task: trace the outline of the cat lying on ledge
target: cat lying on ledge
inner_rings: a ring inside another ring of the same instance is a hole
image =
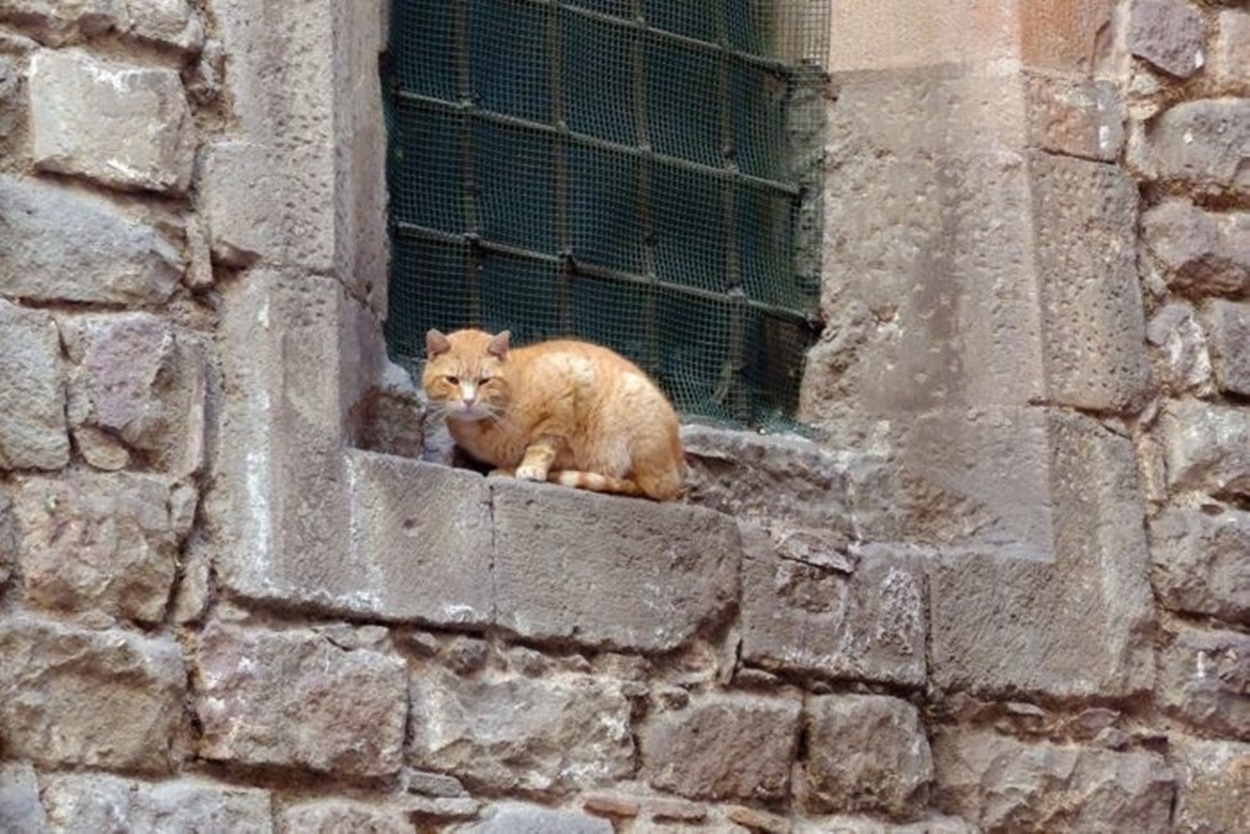
[[[434,415],[443,417],[456,444],[477,460],[496,467],[495,472],[533,481],[548,481],[589,490],[639,496],[665,502],[681,496],[685,474],[685,463],[675,411],[662,392],[636,365],[605,347],[578,341],[561,339],[510,350],[508,330],[495,335],[476,330],[461,330],[447,335],[431,329],[426,336],[427,358],[421,381]]]

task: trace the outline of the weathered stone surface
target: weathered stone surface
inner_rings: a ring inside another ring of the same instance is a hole
[[[387,362],[381,382],[368,390],[360,401],[353,405],[349,415],[349,432],[355,447],[370,451],[416,459],[423,457],[426,410],[424,400],[407,371],[391,362]]]
[[[494,528],[494,576],[497,624],[530,639],[567,641],[598,648],[626,648],[646,652],[669,651],[685,643],[702,627],[722,619],[737,601],[741,544],[734,520],[705,508],[624,498],[496,477],[491,482]]]
[[[1211,73],[1224,82],[1244,83],[1250,81],[1250,14],[1247,10],[1229,9],[1220,11],[1216,18],[1218,35],[1213,39],[1210,66]]]
[[[1210,334],[1216,381],[1221,391],[1242,396],[1250,396],[1250,303],[1237,303],[1216,298],[1210,305]]]
[[[1169,393],[1179,394],[1191,391],[1203,393],[1211,389],[1212,369],[1205,332],[1193,307],[1185,302],[1167,303],[1147,325],[1146,335],[1155,363],[1158,381]]]
[[[562,795],[576,789],[600,786],[628,778],[633,772],[634,747],[630,731],[630,705],[616,684],[581,675],[542,680],[520,677],[466,679],[432,668],[415,672],[411,682],[413,736],[410,760],[414,766],[448,772],[473,788],[529,794]]]
[[[17,562],[19,550],[19,533],[11,499],[4,491],[0,491],[0,592],[4,589],[11,576],[12,568]]]
[[[127,33],[137,38],[159,44],[170,46],[189,54],[198,53],[204,46],[205,39],[203,26],[194,6],[187,0],[125,0],[128,20]]]
[[[67,186],[19,177],[0,176],[0,232],[7,242],[0,254],[0,294],[38,301],[66,301],[119,304],[160,304],[167,300],[178,286],[182,265],[178,251],[152,227],[128,218],[110,202],[96,195],[80,192]]]
[[[607,820],[574,812],[553,810],[524,804],[508,802],[496,806],[488,819],[464,830],[473,834],[612,834],[614,826]]]
[[[653,787],[692,798],[716,800],[730,799],[764,801],[785,798],[789,787],[790,769],[797,747],[800,705],[792,700],[758,698],[739,695],[711,695],[694,698],[686,708],[652,715],[641,736],[644,776]]]
[[[60,624],[12,616],[0,624],[0,737],[5,740],[5,754],[48,764],[160,772],[171,770],[180,755],[185,674],[179,649],[172,641],[152,639],[121,631],[86,631]]]
[[[1030,144],[1048,151],[1105,162],[1115,162],[1124,144],[1124,128],[1125,108],[1116,85],[1109,81],[1036,74],[1025,76]]]
[[[337,799],[321,799],[309,802],[303,802],[283,807],[277,815],[279,830],[304,834],[338,834],[342,832],[367,832],[371,834],[413,834],[413,827],[402,810],[374,802],[368,803]]]
[[[193,158],[193,124],[178,72],[167,69],[117,65],[102,62],[79,50],[41,51],[32,58],[29,81],[31,115],[30,128],[35,163],[41,170],[84,176],[111,186],[181,193],[190,185]]]
[[[1224,741],[1201,741],[1173,737],[1170,742],[1178,778],[1177,805],[1174,816],[1174,831],[1210,834],[1250,830],[1250,745]]]
[[[1153,562],[1152,577],[1156,593],[1163,604],[1173,610],[1215,616],[1229,621],[1250,624],[1250,528],[1250,513],[1231,510],[1215,515],[1192,509],[1168,508],[1149,525]]]
[[[16,513],[22,538],[20,561],[27,599],[36,605],[53,610],[107,619],[120,618],[153,625],[164,618],[176,572],[178,541],[172,529],[168,505],[170,497],[168,485],[157,477],[134,474],[96,475],[86,472],[59,479],[34,477],[20,481],[14,493]]]
[[[1200,295],[1238,293],[1250,287],[1250,214],[1242,212],[1214,213],[1204,211],[1183,200],[1166,200],[1142,215],[1143,238],[1147,246],[1164,267],[1168,284],[1175,290]]]
[[[1174,179],[1188,184],[1205,193],[1216,193],[1227,189],[1239,194],[1250,192],[1250,108],[1250,99],[1220,98],[1187,101],[1170,108],[1154,122],[1150,134],[1156,176],[1162,179]]]
[[[41,42],[53,46],[61,46],[108,33],[137,38],[184,52],[196,52],[203,46],[204,32],[198,16],[187,0],[8,0],[0,10],[0,20],[10,20],[18,23]]]
[[[43,311],[27,309],[0,299],[0,402],[6,403],[0,411],[0,469],[57,469],[69,462],[69,444],[65,416],[65,376],[61,361],[58,329],[51,315]],[[0,235],[5,223],[0,217]],[[5,289],[0,280],[0,292]]]
[[[793,834],[828,834],[832,832],[839,834],[979,834],[980,829],[957,817],[932,814],[922,820],[912,823],[895,824],[882,821],[876,817],[843,815],[827,817],[817,821],[798,821],[793,830]]]
[[[874,695],[846,695],[810,698],[805,719],[808,760],[803,766],[802,793],[805,809],[821,813],[876,813],[899,819],[917,819],[927,806],[929,784],[933,777],[932,755],[917,708],[900,699]]]
[[[938,805],[948,812],[953,812],[984,829],[998,831],[1104,831],[1169,832],[1169,810],[1174,790],[1173,775],[1161,755],[1143,752],[1122,753],[1046,743],[1031,744],[985,731],[957,731],[940,732],[934,740]]]
[[[799,562],[778,551],[768,536],[749,523],[740,526],[743,544],[742,657],[746,663],[777,671],[809,672],[832,677],[862,679],[907,686],[922,686],[926,681],[924,568],[919,559],[877,551],[850,558],[846,571]]]
[[[199,754],[205,758],[259,765],[291,766],[354,776],[391,775],[400,769],[405,724],[407,680],[404,663],[397,658],[368,650],[344,650],[309,630],[269,632],[213,623],[203,634],[196,653],[198,674],[195,707],[204,732]]]
[[[1250,741],[1250,635],[1232,631],[1202,630],[1181,626],[1170,645],[1160,650],[1159,675],[1155,697],[1166,709],[1207,732]]]
[[[1202,18],[1196,8],[1184,0],[1134,0],[1130,8],[1127,38],[1127,45],[1133,55],[1143,58],[1158,68],[1174,76],[1185,79],[1198,71],[1205,63],[1204,45],[1205,35]]]
[[[376,596],[378,613],[388,618],[417,619],[432,625],[481,628],[490,622],[492,610],[491,555],[491,523],[484,480],[475,473],[387,455],[352,450],[346,455],[351,507],[349,559],[359,568],[360,589]]]
[[[43,795],[53,830],[78,832],[129,831],[223,831],[259,834],[273,831],[269,792],[256,789],[232,787],[194,779],[181,779],[155,784],[136,782],[108,775],[66,774],[43,778]]]
[[[168,321],[148,313],[74,316],[62,319],[62,334],[68,356],[75,366],[70,378],[70,418],[87,461],[98,468],[110,469],[114,454],[126,464],[135,456],[148,465],[183,479],[201,468],[204,458],[206,362],[202,346],[172,328]],[[100,444],[92,448],[82,442],[90,431]]]
[[[1160,420],[1164,441],[1169,487],[1175,490],[1198,490],[1214,496],[1250,496],[1250,412],[1234,406],[1223,406],[1192,400],[1180,400],[1168,402]]]
[[[1043,340],[1049,398],[1061,404],[1102,411],[1125,411],[1140,408],[1150,370],[1141,349],[1145,326],[1136,262],[1137,188],[1120,166],[1034,153],[1029,163],[1032,179],[1038,273],[1041,283]]]
[[[39,795],[39,787],[34,769],[28,763],[11,762],[0,765],[0,828],[12,834],[42,834],[49,829],[48,819]]]

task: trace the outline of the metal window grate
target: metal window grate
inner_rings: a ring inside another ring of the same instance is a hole
[[[387,341],[394,359],[413,368],[419,363],[427,328],[511,328],[517,344],[571,334],[610,346],[639,363],[660,382],[682,412],[741,425],[783,424],[794,411],[804,355],[816,335],[820,228],[817,190],[824,76],[819,65],[828,24],[828,0],[393,0],[389,53],[383,67],[389,135],[388,175],[392,256]]]

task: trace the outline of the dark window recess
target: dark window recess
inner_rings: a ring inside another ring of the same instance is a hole
[[[392,258],[386,335],[392,358],[415,371],[429,327],[511,329],[518,344],[569,334],[605,344],[633,359],[657,379],[684,414],[741,426],[787,426],[795,409],[805,353],[817,336],[821,225],[817,200],[826,79],[819,65],[829,20],[827,0],[393,0],[389,51],[383,64],[389,137],[388,175]]]

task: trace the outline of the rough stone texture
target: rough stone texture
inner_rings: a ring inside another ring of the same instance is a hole
[[[721,620],[737,602],[741,545],[734,520],[705,508],[649,502],[503,478],[491,479],[495,550],[494,573],[497,624],[529,639],[570,641],[586,646],[660,652],[680,647],[701,628]]]
[[[475,834],[612,834],[614,829],[610,821],[574,812],[553,810],[519,803],[502,803],[497,805],[488,819],[463,830]]]
[[[1217,298],[1210,305],[1210,334],[1216,382],[1220,390],[1226,393],[1243,396],[1250,396],[1250,303],[1236,303]]]
[[[933,777],[932,757],[918,710],[906,701],[878,695],[848,695],[811,698],[807,706],[806,729],[808,760],[803,766],[802,793],[805,809],[819,813],[880,813],[893,818],[914,819],[922,816],[927,805],[929,784]]]
[[[1207,732],[1250,741],[1250,635],[1229,631],[1209,631],[1180,626],[1171,644],[1160,651],[1156,698],[1166,709]]]
[[[405,666],[399,659],[372,651],[341,649],[329,640],[308,630],[271,632],[212,623],[201,637],[196,654],[197,679],[195,708],[204,734],[198,753],[204,758],[250,764],[298,767],[353,776],[378,776],[396,773],[400,768],[405,724],[407,682]]]
[[[743,543],[742,658],[746,663],[773,670],[816,673],[825,676],[868,680],[907,686],[922,686],[926,681],[924,568],[919,559],[882,552],[849,557],[842,569],[805,563],[777,550],[768,536],[748,523],[741,526]]]
[[[1178,611],[1215,616],[1228,621],[1250,624],[1250,558],[1250,513],[1228,510],[1214,516],[1194,509],[1168,508],[1150,524],[1151,549],[1154,567],[1152,575],[1156,593],[1164,605]]]
[[[12,574],[12,569],[18,558],[19,534],[11,500],[4,491],[0,491],[0,593],[3,592]]]
[[[273,831],[268,791],[231,787],[193,779],[181,779],[155,784],[136,782],[107,775],[67,774],[43,778],[42,793],[53,830],[77,832],[130,831],[222,831],[264,834]]]
[[[1050,75],[1030,74],[1025,77],[1030,145],[1052,152],[1104,162],[1116,162],[1125,140],[1124,126],[1125,108],[1116,85],[1106,80],[1075,80],[1067,76],[1057,77]]]
[[[62,333],[67,353],[75,366],[70,379],[70,416],[79,448],[92,466],[104,469],[118,469],[131,461],[133,453],[143,462],[181,479],[201,469],[204,458],[206,363],[202,347],[175,331],[167,321],[149,313],[70,317],[62,321]]]
[[[1168,402],[1160,421],[1165,448],[1168,483],[1173,490],[1196,490],[1217,496],[1250,496],[1250,411],[1232,406],[1218,405],[1192,400],[1181,400]]]
[[[1223,81],[1244,84],[1250,82],[1250,14],[1245,10],[1228,9],[1220,11],[1216,18],[1217,22],[1218,36],[1214,39],[1210,65],[1211,74]]]
[[[733,695],[709,695],[692,699],[689,707],[652,715],[641,736],[644,776],[653,787],[695,799],[774,801],[786,796],[789,786],[789,767],[796,751],[800,706],[796,701]]]
[[[1107,750],[1042,743],[1031,744],[985,731],[953,731],[937,734],[933,749],[937,778],[937,801],[940,807],[990,831],[1099,831],[1170,832],[1169,810],[1174,790],[1174,775],[1160,755],[1146,752],[1119,753]]]
[[[30,310],[0,299],[0,399],[5,405],[0,412],[0,469],[57,469],[68,463],[70,450],[65,417],[65,376],[61,361],[58,329],[52,317],[44,311]],[[4,224],[0,218],[0,234]]]
[[[1149,322],[1146,332],[1147,341],[1153,349],[1157,380],[1169,393],[1178,394],[1193,391],[1200,394],[1210,390],[1212,383],[1212,368],[1205,332],[1193,307],[1185,302],[1173,302],[1164,306]]]
[[[157,477],[135,474],[98,475],[76,472],[73,477],[61,479],[38,477],[19,481],[13,497],[21,536],[20,560],[27,600],[40,607],[81,615],[96,622],[119,618],[151,625],[163,620],[176,574],[179,544],[170,523],[168,485]]]
[[[47,816],[39,796],[39,787],[34,769],[28,763],[11,762],[0,765],[0,826],[12,834],[41,834],[49,829]]]
[[[1167,283],[1177,291],[1202,295],[1237,293],[1250,288],[1250,214],[1241,212],[1219,214],[1203,211],[1184,200],[1165,200],[1142,215],[1143,241],[1163,266]]]
[[[1052,401],[1085,409],[1120,412],[1140,408],[1150,370],[1141,349],[1145,327],[1136,264],[1137,189],[1131,179],[1117,166],[1035,154],[1031,160],[1037,242],[1035,251],[1042,290],[1042,320],[1049,394]]]
[[[6,755],[31,759],[37,763],[154,772],[168,772],[180,756],[185,675],[180,651],[173,641],[152,639],[121,631],[89,631],[15,615],[0,623],[0,738],[4,739]]]
[[[338,834],[342,832],[366,832],[370,834],[413,834],[413,827],[402,810],[373,803],[355,802],[338,799],[321,799],[309,802],[304,802],[283,807],[277,815],[279,830],[304,834]]]
[[[1060,697],[1124,695],[1146,691],[1152,683],[1153,600],[1148,583],[1148,548],[1143,528],[1144,509],[1131,441],[1111,433],[1090,418],[1052,411],[1046,417],[1052,453],[1043,470],[1048,474],[1054,518],[1053,561],[1031,561],[998,553],[944,555],[930,563],[930,656],[932,681],[938,688],[998,694],[1036,692]]]
[[[40,170],[83,176],[112,186],[181,193],[189,187],[193,164],[192,122],[179,75],[174,70],[118,65],[102,62],[79,50],[41,51],[32,58],[29,80],[31,116],[30,127],[35,163]]]
[[[358,568],[360,589],[378,596],[377,611],[385,617],[415,618],[432,625],[481,628],[490,622],[492,613],[491,550],[491,522],[484,481],[478,474],[395,457],[351,450],[347,457],[351,508],[349,560]]]
[[[160,304],[168,300],[178,286],[182,268],[180,254],[155,228],[130,218],[104,198],[63,185],[0,174],[0,232],[7,244],[0,252],[0,294],[37,301],[64,301],[113,304]]]
[[[1150,137],[1156,176],[1162,179],[1174,179],[1184,183],[1202,193],[1217,193],[1227,190],[1237,194],[1250,193],[1250,108],[1250,99],[1221,98],[1187,101],[1170,108],[1158,118],[1152,127]]]
[[[884,822],[879,819],[865,816],[830,816],[814,822],[799,820],[792,830],[792,834],[828,834],[832,832],[839,834],[978,834],[982,830],[957,817],[934,814],[914,823],[895,824]]]
[[[1128,25],[1127,44],[1131,53],[1146,60],[1158,68],[1176,77],[1187,78],[1199,70],[1205,64],[1203,21],[1197,9],[1185,0],[1134,0],[1130,8]]]
[[[633,771],[634,747],[631,735],[629,703],[615,683],[578,675],[541,681],[523,677],[464,679],[438,670],[417,670],[411,679],[413,740],[410,759],[413,766],[451,773],[473,789],[527,794],[562,795],[579,788],[595,787],[629,778]]]
[[[1170,741],[1178,779],[1177,807],[1174,816],[1174,831],[1210,834],[1250,830],[1250,745],[1231,742],[1174,739]]]
[[[203,46],[204,32],[198,16],[186,0],[35,0],[8,0],[0,11],[0,20],[10,20],[24,25],[32,36],[51,46],[60,46],[109,33],[115,33],[190,53],[196,52]]]

